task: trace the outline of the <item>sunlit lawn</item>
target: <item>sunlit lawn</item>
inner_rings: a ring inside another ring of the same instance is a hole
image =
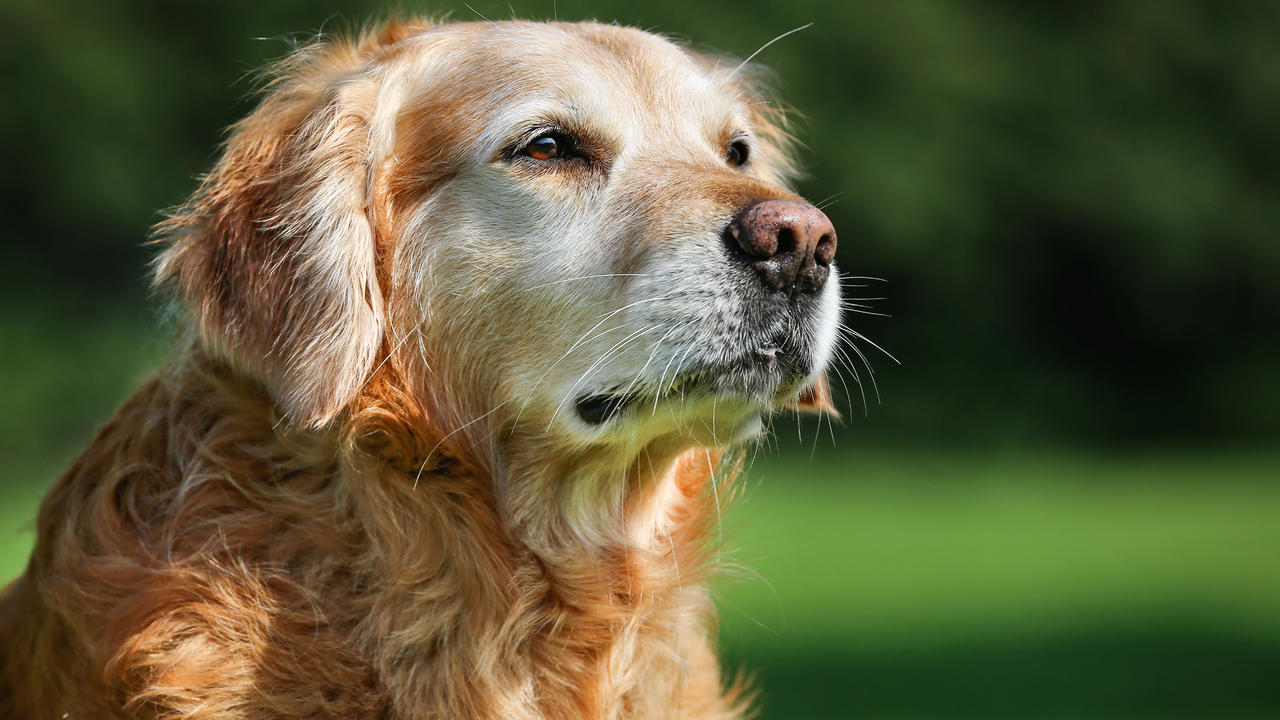
[[[829,456],[820,453],[810,465],[806,454],[756,463],[747,497],[726,519],[733,560],[745,569],[723,592],[724,644],[741,665],[760,670],[768,718],[1280,718],[1280,456],[1196,455],[1109,459],[1056,453],[989,459],[975,455]]]
[[[1014,453],[832,450],[828,441],[810,457],[808,449],[763,453],[743,483],[743,498],[725,509],[722,526],[730,575],[716,587],[724,618],[721,638],[730,664],[755,673],[767,718],[802,720],[809,718],[1280,718],[1280,454],[1208,452],[1103,455],[1057,451]],[[1,430],[5,457],[0,485],[0,580],[20,573],[31,545],[29,525],[43,488],[148,364],[164,352],[163,341],[138,341],[139,318],[85,317],[81,326],[46,330],[10,316],[5,327],[7,377],[28,379],[10,395]]]

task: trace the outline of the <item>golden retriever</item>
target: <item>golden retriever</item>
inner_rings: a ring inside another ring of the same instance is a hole
[[[714,653],[714,611],[705,584],[717,512],[720,449],[761,433],[762,417],[783,406],[830,408],[823,377],[840,321],[834,231],[825,215],[786,188],[792,169],[781,115],[750,85],[746,66],[709,58],[645,32],[610,25],[519,22],[439,24],[412,20],[300,49],[278,67],[257,109],[233,128],[220,159],[188,203],[158,228],[156,282],[171,291],[188,319],[171,361],[121,407],[49,493],[39,514],[37,546],[27,571],[0,599],[0,716],[9,720],[136,718],[394,718],[413,719],[739,718],[749,704],[740,684],[723,681]]]

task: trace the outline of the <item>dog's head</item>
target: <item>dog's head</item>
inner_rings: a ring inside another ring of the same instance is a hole
[[[233,130],[222,158],[187,207],[161,229],[170,243],[157,262],[159,281],[174,285],[195,316],[205,346],[264,383],[291,421],[319,427],[339,418],[389,355],[408,371],[408,385],[445,430],[479,422],[496,438],[539,436],[564,448],[640,449],[660,438],[686,443],[725,444],[755,433],[764,414],[788,404],[829,408],[823,374],[835,342],[839,310],[835,232],[825,215],[786,187],[792,168],[779,112],[758,96],[736,63],[717,62],[651,34],[607,25],[511,22],[395,26],[351,43],[319,43],[287,60],[260,106]]]

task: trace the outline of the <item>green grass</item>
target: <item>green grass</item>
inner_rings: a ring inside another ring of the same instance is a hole
[[[741,579],[722,583],[723,641],[729,656],[744,667],[759,668],[768,718],[1217,718],[1280,717],[1280,482],[1280,457],[1269,455],[1202,455],[1107,458],[1055,453],[996,458],[962,455],[853,456],[820,452],[813,463],[805,455],[757,462],[746,498],[725,519]]]

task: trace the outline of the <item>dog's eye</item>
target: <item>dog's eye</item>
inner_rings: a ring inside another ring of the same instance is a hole
[[[521,154],[537,160],[549,160],[567,157],[571,152],[572,143],[569,137],[560,131],[548,131],[534,138],[521,150]]]
[[[744,140],[735,140],[727,147],[726,156],[730,164],[740,167],[747,163],[749,156],[749,148],[747,144]]]

